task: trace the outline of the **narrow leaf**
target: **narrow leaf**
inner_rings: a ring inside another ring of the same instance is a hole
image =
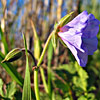
[[[17,82],[20,86],[23,86],[23,78],[21,76],[11,64],[7,62],[5,63],[1,63],[1,62],[4,58],[4,56],[0,50],[0,64],[6,71],[11,77],[11,78]]]
[[[2,30],[0,26],[0,32],[1,40],[4,46],[5,54],[9,53],[8,52],[8,45],[3,32],[2,31]]]
[[[3,89],[3,82],[1,78],[0,79],[0,95],[3,96],[4,96]]]
[[[37,61],[39,59],[41,52],[41,47],[42,49],[41,42],[36,31],[36,29],[33,22],[31,20],[32,30],[33,28],[34,41],[34,56],[36,59]]]
[[[25,48],[26,56],[26,67],[25,76],[24,85],[23,89],[22,100],[31,100],[31,87],[30,82],[31,84],[30,79],[30,74],[28,60],[28,55],[26,41],[25,36],[23,34]]]

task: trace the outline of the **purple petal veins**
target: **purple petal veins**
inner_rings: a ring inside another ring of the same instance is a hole
[[[96,36],[99,30],[99,24],[100,24],[99,20],[95,19],[94,15],[93,14],[89,14],[89,16],[87,11],[84,11],[76,17],[70,22],[64,26],[60,28],[60,32],[58,32],[58,35],[68,47],[71,51],[75,57],[80,66],[84,66],[82,67],[86,66],[87,63],[88,55],[92,55],[97,49],[97,47],[98,41]]]

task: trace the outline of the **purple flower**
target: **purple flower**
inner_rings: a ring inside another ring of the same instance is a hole
[[[70,50],[72,52],[76,59],[79,65],[84,67],[84,65],[85,67],[87,62],[88,56],[88,55],[92,55],[97,49],[97,47],[98,41],[96,36],[99,30],[99,20],[95,19],[94,15],[93,14],[89,14],[89,16],[87,11],[84,11],[80,14],[67,24],[61,28],[60,27],[60,32],[58,32],[58,36],[60,37]]]

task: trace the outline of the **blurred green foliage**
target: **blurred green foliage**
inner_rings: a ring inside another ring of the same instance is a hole
[[[6,89],[4,94],[3,87],[3,82],[1,78],[0,80],[0,98],[6,100],[12,100],[14,97],[14,95],[17,90],[16,84],[13,82],[10,83],[6,85]]]

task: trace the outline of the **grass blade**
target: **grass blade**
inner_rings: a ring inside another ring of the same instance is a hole
[[[0,29],[1,40],[4,46],[5,54],[9,53],[8,52],[8,45],[5,38],[4,33],[2,31],[1,26]]]
[[[11,78],[17,82],[20,86],[23,86],[23,78],[21,76],[11,64],[6,62],[7,63],[1,63],[1,62],[5,57],[0,50],[0,64],[6,71],[11,77]]]
[[[25,48],[26,56],[26,66],[25,77],[23,89],[22,100],[31,100],[31,87],[30,82],[31,84],[30,79],[30,74],[28,60],[28,55],[26,41],[25,36],[23,34]]]

